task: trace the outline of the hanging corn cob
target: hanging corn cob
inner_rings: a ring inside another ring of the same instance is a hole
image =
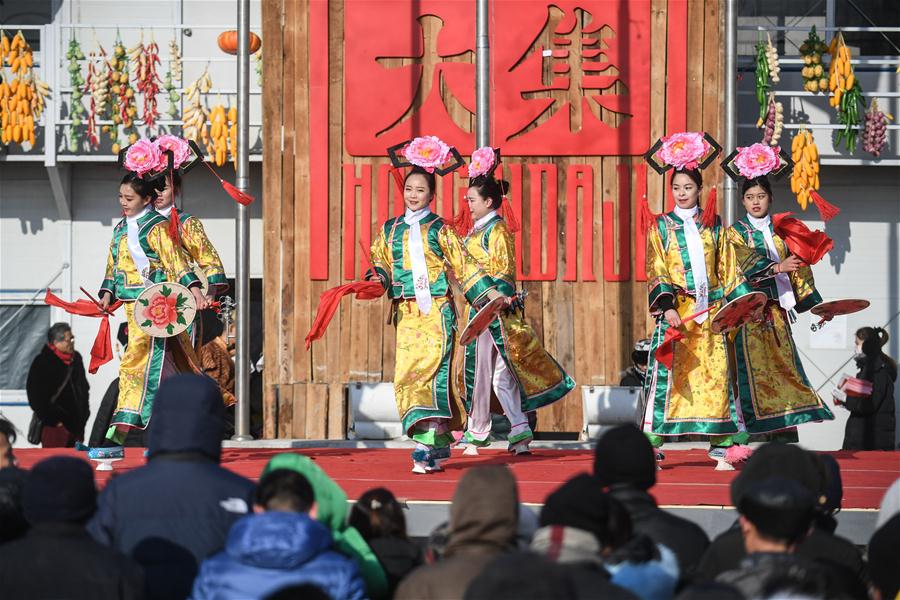
[[[225,162],[227,158],[227,152],[228,126],[227,117],[224,105],[218,104],[211,109],[209,118],[211,123],[210,138],[207,142],[206,147],[211,159],[215,162],[217,166],[222,166]]]
[[[237,111],[236,107],[231,107],[228,112],[229,131],[228,140],[228,145],[231,159],[236,172],[237,170],[237,159],[238,155],[237,138]]]
[[[858,127],[861,122],[859,112],[860,103],[865,107],[859,82],[855,77],[851,63],[851,56],[849,48],[845,44],[842,34],[839,32],[832,41],[829,48],[832,58],[829,73],[829,88],[833,94],[829,101],[832,107],[838,108],[838,121],[845,126],[843,130],[838,130],[835,141],[835,149],[843,140],[846,148],[851,154],[855,151],[858,132]]]
[[[20,30],[11,39],[4,33],[0,31],[0,68],[5,61],[12,73],[12,78],[7,82],[0,77],[0,141],[4,144],[19,143],[28,143],[32,149],[35,145],[35,125],[39,120],[50,92],[49,86],[35,75],[33,68],[34,62],[32,50]]]
[[[796,196],[798,203],[804,211],[812,200],[811,192],[820,188],[819,173],[820,167],[818,150],[811,132],[804,128],[798,131],[792,141],[791,147],[794,166],[790,181],[791,190]]]
[[[811,93],[828,93],[828,78],[824,72],[822,57],[828,50],[826,44],[817,34],[815,26],[813,26],[807,38],[799,48],[803,59],[804,66],[801,70],[801,74],[804,80],[804,89]]]

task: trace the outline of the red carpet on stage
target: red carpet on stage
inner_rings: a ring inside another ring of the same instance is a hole
[[[571,476],[592,470],[593,452],[586,450],[535,450],[531,457],[514,457],[503,451],[482,450],[480,456],[468,457],[455,450],[443,473],[416,475],[411,473],[410,451],[405,449],[346,449],[334,448],[290,450],[286,449],[223,449],[222,464],[233,471],[256,481],[266,463],[273,455],[288,451],[301,453],[313,459],[343,487],[352,500],[368,489],[381,486],[389,488],[400,498],[410,501],[450,501],[460,476],[473,465],[507,464],[517,477],[521,501],[541,504],[548,494]],[[687,506],[730,506],[729,484],[737,472],[718,472],[704,450],[668,450],[655,487],[651,491],[660,504]],[[900,454],[893,452],[842,452],[833,453],[841,467],[844,491],[843,508],[877,508],[886,490],[900,475]],[[114,472],[94,472],[101,487],[109,478],[144,464],[143,449],[128,448],[125,459],[114,463]],[[86,456],[73,450],[23,449],[14,451],[21,467],[29,468],[41,459],[58,454]]]

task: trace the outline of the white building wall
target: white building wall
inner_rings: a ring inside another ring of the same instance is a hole
[[[20,302],[29,298],[48,281],[65,261],[72,265],[51,285],[64,300],[83,297],[78,287],[83,287],[93,295],[102,281],[113,226],[121,217],[117,199],[118,183],[123,173],[111,165],[81,164],[76,166],[72,176],[72,221],[62,221],[58,217],[45,168],[32,163],[0,164],[0,302]],[[235,228],[236,204],[204,168],[193,170],[185,177],[183,207],[202,219],[208,235],[220,253],[227,275],[234,278],[236,248]],[[262,277],[261,164],[253,163],[250,170],[251,192],[258,200],[251,205],[250,250],[250,278]],[[70,321],[76,340],[76,347],[88,363],[88,355],[99,325],[96,319],[70,316],[54,309],[52,321]],[[25,431],[31,414],[27,407],[8,405],[25,400],[23,392],[0,390],[0,411],[14,422],[20,430]],[[91,410],[94,415],[104,392],[117,373],[118,358],[87,377],[91,386]],[[111,320],[113,336],[125,313]],[[6,329],[1,335],[9,335],[12,330]]]

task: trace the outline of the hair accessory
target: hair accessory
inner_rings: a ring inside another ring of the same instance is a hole
[[[399,168],[413,166],[417,166],[431,173],[443,176],[454,171],[465,164],[459,152],[453,147],[448,145],[435,136],[421,136],[388,148],[388,154],[394,167]],[[452,157],[452,162],[448,163]]]
[[[736,181],[764,176],[779,177],[785,173],[789,173],[793,167],[793,162],[789,154],[777,146],[773,147],[762,143],[756,143],[746,147],[739,147],[726,157],[721,163],[721,167],[729,177]]]
[[[383,506],[381,502],[374,498],[370,501],[370,506],[371,510],[376,510],[382,507]]]
[[[165,135],[158,138],[143,138],[119,151],[118,158],[118,166],[134,173],[146,181],[154,181],[164,176],[169,172],[176,172],[180,175],[184,175],[203,160],[200,148],[193,140],[185,140],[173,135]]]
[[[489,146],[485,146],[476,150],[472,153],[471,160],[468,166],[468,177],[470,180],[489,177],[493,175],[494,172],[501,162],[500,148],[493,148]]]
[[[661,175],[671,168],[684,169],[699,169],[706,168],[718,155],[722,149],[721,145],[706,132],[679,132],[669,136],[665,136],[656,141],[644,156],[649,165]]]

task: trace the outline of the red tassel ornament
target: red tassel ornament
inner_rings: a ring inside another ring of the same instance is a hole
[[[818,210],[821,217],[825,222],[829,221],[840,213],[840,209],[834,205],[828,202],[815,190],[811,189],[810,192],[810,197]]]
[[[715,226],[718,215],[717,208],[717,187],[713,186],[706,204],[700,221],[702,225],[708,228],[712,228]]]
[[[638,226],[647,232],[652,228],[657,219],[660,215],[651,211],[646,197],[642,198],[638,212]]]
[[[174,204],[171,208],[170,216],[168,226],[168,232],[171,239],[177,243],[180,240],[181,224],[176,206]]]
[[[459,210],[450,223],[452,229],[456,232],[458,236],[463,237],[467,236],[472,230],[474,226],[470,211],[466,203],[463,203]]]
[[[515,233],[519,232],[521,230],[521,226],[515,214],[510,200],[504,196],[501,206],[501,215],[505,221],[510,232]]]
[[[202,161],[212,173],[219,181],[225,191],[237,202],[245,206],[250,205],[255,199],[255,197],[240,190],[230,183],[223,180],[207,161]]]

